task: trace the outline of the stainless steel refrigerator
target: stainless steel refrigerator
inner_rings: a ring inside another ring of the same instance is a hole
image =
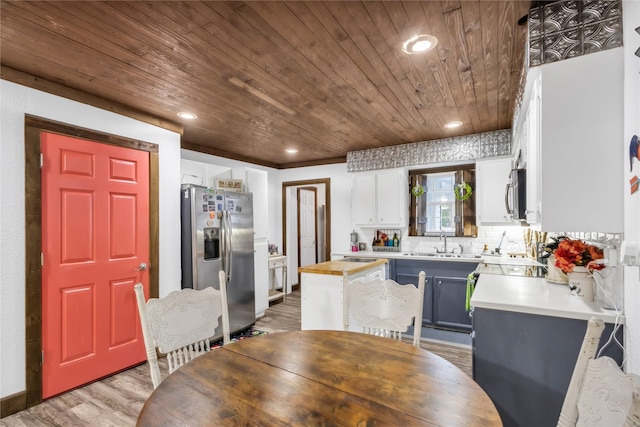
[[[183,185],[181,189],[181,240],[182,288],[202,289],[209,286],[219,289],[218,274],[220,270],[226,271],[230,327],[232,334],[246,329],[255,323],[254,246],[253,217],[253,197],[251,193],[226,192],[195,185]],[[222,329],[220,324],[213,339],[222,338]]]

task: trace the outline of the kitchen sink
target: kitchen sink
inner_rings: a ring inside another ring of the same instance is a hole
[[[407,252],[409,253],[405,253],[402,255],[411,256],[417,256],[432,257],[437,256],[442,254],[430,253],[412,252]]]
[[[343,258],[342,261],[349,262],[353,262],[368,263],[376,261],[376,259],[374,258],[364,258],[350,257],[346,257],[348,258]]]
[[[415,256],[435,258],[453,258],[474,259],[482,259],[482,255],[466,254],[440,253],[430,253],[410,252],[402,254],[408,256]]]

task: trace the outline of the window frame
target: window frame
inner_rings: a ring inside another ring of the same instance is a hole
[[[472,189],[472,194],[470,198],[464,201],[456,199],[453,205],[455,210],[453,216],[454,224],[453,231],[445,231],[444,235],[454,237],[477,237],[476,214],[476,207],[475,196],[476,192],[475,171],[475,163],[470,164],[458,165],[451,166],[410,170],[408,175],[409,183],[409,195],[410,199],[409,208],[409,224],[408,235],[418,237],[418,236],[439,237],[442,231],[425,231],[421,230],[417,215],[418,204],[423,197],[426,204],[427,192],[417,198],[411,193],[411,189],[420,182],[426,183],[427,179],[427,175],[433,175],[453,172],[455,177],[455,185],[464,181],[470,185]]]

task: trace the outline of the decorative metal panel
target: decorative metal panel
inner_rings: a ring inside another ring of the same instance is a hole
[[[593,1],[560,1],[547,4],[531,10],[529,16],[529,54],[530,66],[534,66],[557,61],[622,46],[622,0],[611,1],[597,0]]]
[[[472,160],[511,154],[511,129],[502,130],[449,138],[356,151],[347,153],[347,171],[353,172],[421,165],[426,165],[459,161]]]

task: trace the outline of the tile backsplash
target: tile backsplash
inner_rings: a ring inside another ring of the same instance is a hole
[[[502,240],[501,252],[505,254],[510,253],[525,253],[525,247],[524,234],[528,227],[486,226],[478,226],[478,234],[477,238],[459,237],[447,237],[447,244],[448,250],[459,247],[465,252],[481,254],[485,244],[491,252],[496,249]],[[567,235],[601,247],[619,248],[623,234],[590,232],[576,233],[549,232],[548,238],[558,235]],[[423,252],[431,251],[435,248],[442,249],[444,241],[437,237],[408,236],[405,228],[400,240],[400,250],[408,252],[412,251]],[[360,242],[365,242],[367,250],[371,250],[371,244],[374,237],[375,229],[357,229]],[[504,239],[501,238],[506,231]]]

